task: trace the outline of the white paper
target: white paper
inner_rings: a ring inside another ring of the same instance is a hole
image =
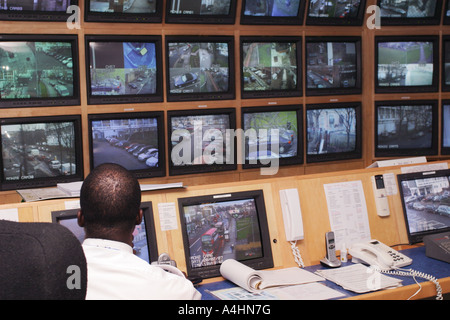
[[[175,203],[171,202],[172,203],[158,203],[158,209],[159,217],[160,221],[161,231],[165,231],[174,230],[178,229],[177,216],[176,210]]]
[[[7,220],[17,222],[19,222],[19,215],[18,210],[17,208],[14,208],[10,209],[4,209],[0,210],[0,220]]]
[[[448,163],[431,163],[431,164],[415,166],[406,167],[402,167],[401,170],[402,173],[406,173],[423,172],[438,170],[444,170],[448,169]]]
[[[394,173],[385,173],[387,174],[383,174],[383,179],[387,195],[396,195],[398,190],[396,177]]]
[[[328,184],[324,184],[324,188],[326,197],[331,228],[335,235],[335,246],[340,249],[344,243],[348,246],[358,242],[367,241],[371,239],[369,222],[366,203],[362,183],[360,180],[354,181]]]

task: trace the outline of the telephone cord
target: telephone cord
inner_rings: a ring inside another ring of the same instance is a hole
[[[297,246],[296,245],[297,241],[290,241],[292,252],[294,256],[294,258],[299,267],[302,268],[304,267],[304,263],[301,256],[300,252]]]

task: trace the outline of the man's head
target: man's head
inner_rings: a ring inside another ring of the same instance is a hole
[[[83,183],[80,195],[80,201],[81,209],[78,215],[78,221],[79,225],[85,228],[87,238],[99,238],[122,241],[129,243],[135,226],[141,222],[142,218],[142,211],[140,210],[141,196],[141,192],[139,184],[137,180],[132,174],[119,165],[107,163],[96,167],[87,177]]]

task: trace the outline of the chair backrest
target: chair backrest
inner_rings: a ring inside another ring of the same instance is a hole
[[[67,228],[55,223],[23,223],[0,220],[0,300],[29,300],[33,299],[54,300],[79,300],[85,298],[87,285],[87,269],[86,260],[80,242]]]

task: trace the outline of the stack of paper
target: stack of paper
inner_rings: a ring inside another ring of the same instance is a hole
[[[62,191],[67,195],[71,197],[79,197],[81,188],[83,181],[76,181],[78,182],[64,183],[59,183],[57,184],[57,188]]]

